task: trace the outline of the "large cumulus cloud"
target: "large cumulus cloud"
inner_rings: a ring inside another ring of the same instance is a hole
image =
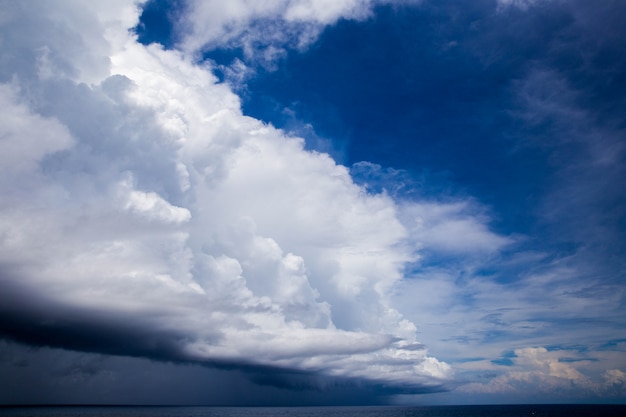
[[[399,204],[385,193],[373,194],[353,182],[348,170],[324,154],[304,150],[304,141],[242,114],[238,97],[211,74],[211,66],[194,64],[184,53],[138,44],[128,29],[137,23],[138,9],[133,3],[121,2],[101,8],[80,2],[2,3],[3,56],[0,66],[1,137],[0,144],[0,270],[3,299],[0,322],[3,335],[21,342],[94,352],[249,369],[280,369],[366,382],[404,393],[439,390],[452,376],[448,365],[429,355],[416,338],[416,326],[393,307],[391,297],[407,263],[419,261],[418,249],[427,244],[454,252],[468,249],[442,237],[446,230],[469,231],[480,238],[476,246],[492,252],[510,241],[489,231],[483,218],[464,214],[464,205]],[[351,5],[319,20],[331,24]]]

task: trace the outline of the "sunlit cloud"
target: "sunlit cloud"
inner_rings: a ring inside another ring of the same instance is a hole
[[[375,384],[404,391],[442,389],[452,374],[449,365],[432,357],[416,341],[415,326],[389,303],[388,292],[402,277],[403,264],[416,259],[415,246],[398,214],[400,207],[386,194],[372,194],[354,183],[348,171],[325,154],[305,150],[303,141],[241,113],[238,97],[212,74],[210,66],[195,64],[176,51],[165,51],[157,45],[143,46],[126,30],[136,22],[123,14],[121,20],[78,5],[64,4],[58,11],[88,17],[96,23],[85,35],[79,22],[63,21],[65,38],[45,37],[59,22],[24,7],[15,7],[10,22],[36,20],[41,28],[12,47],[15,56],[23,56],[31,45],[40,45],[30,60],[7,62],[2,69],[7,81],[2,87],[4,140],[3,189],[3,220],[2,262],[4,291],[13,294],[14,301],[3,306],[3,333],[19,341],[79,350],[212,365],[288,369]],[[108,59],[95,60],[78,46],[95,38],[103,48],[88,51],[95,56],[110,50]],[[321,22],[333,21],[333,16],[320,15]],[[55,317],[42,324],[41,317]]]

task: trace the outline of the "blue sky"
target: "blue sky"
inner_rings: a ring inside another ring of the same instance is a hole
[[[7,5],[1,31],[11,51],[0,65],[3,117],[1,212],[0,271],[7,300],[0,313],[2,386],[1,402],[272,404],[622,402],[626,400],[625,238],[626,33],[622,3],[568,0],[432,1],[311,1],[229,2],[184,0],[137,3],[120,0],[108,7],[43,1],[38,7]]]

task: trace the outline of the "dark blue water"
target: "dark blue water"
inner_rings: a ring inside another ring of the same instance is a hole
[[[446,417],[626,417],[626,405],[491,405],[485,406],[379,407],[104,407],[95,406],[91,407],[78,406],[66,407],[0,407],[0,417],[118,417],[288,417]]]

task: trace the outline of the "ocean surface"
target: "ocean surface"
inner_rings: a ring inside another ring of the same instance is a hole
[[[115,406],[89,406],[15,407],[0,407],[0,417],[59,417],[63,416],[78,417],[288,417],[446,417],[609,417],[626,417],[626,405],[499,405],[475,406],[430,406],[408,407],[214,407],[137,407]]]

